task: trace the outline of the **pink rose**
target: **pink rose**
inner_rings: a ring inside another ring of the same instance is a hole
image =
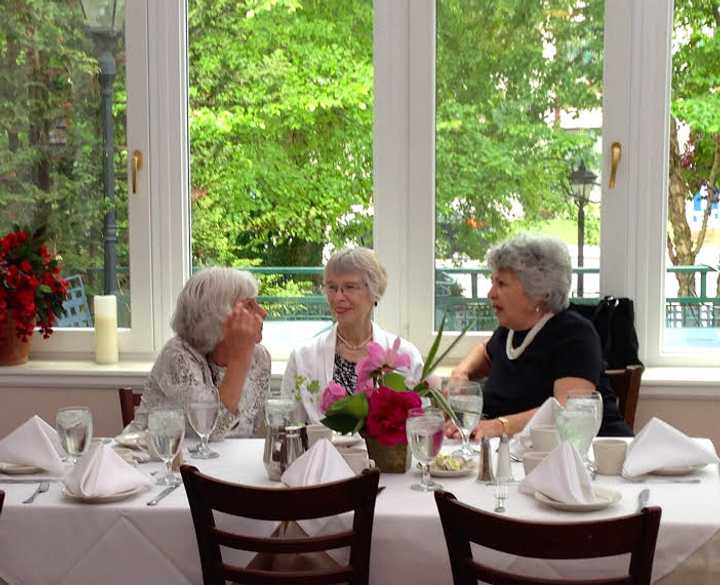
[[[383,346],[375,342],[370,342],[367,347],[368,356],[361,361],[356,365],[357,383],[357,391],[371,392],[374,387],[373,380],[373,376],[401,368],[409,368],[411,364],[410,355],[399,352],[401,341],[399,337],[397,337],[392,347],[386,350]]]
[[[421,398],[414,392],[399,392],[386,387],[381,387],[368,398],[368,415],[366,421],[366,431],[368,436],[378,441],[382,444],[390,447],[407,443],[406,430],[405,425],[409,409],[421,407]]]
[[[344,387],[339,384],[331,381],[323,391],[321,399],[320,409],[324,414],[333,403],[347,396],[348,395]]]

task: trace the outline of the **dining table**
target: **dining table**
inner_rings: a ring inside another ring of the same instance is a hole
[[[0,476],[0,488],[6,492],[5,506],[0,515],[0,578],[8,585],[105,585],[154,584],[201,585],[202,575],[193,524],[184,487],[179,487],[153,507],[146,504],[163,489],[157,485],[120,500],[89,503],[65,496],[61,481],[51,481],[49,491],[39,494],[31,505],[22,503],[37,487],[39,483],[8,483],[34,476]],[[617,476],[596,476],[592,485],[619,490],[621,500],[601,510],[580,513],[558,510],[518,491],[518,481],[510,482],[505,517],[556,523],[590,521],[635,513],[640,490],[650,489],[649,504],[663,508],[651,581],[662,585],[720,583],[720,567],[715,559],[720,558],[720,476],[714,463],[683,477],[648,476],[641,482],[632,482]],[[446,545],[433,494],[410,489],[421,474],[414,465],[406,474],[382,473],[379,484],[386,487],[377,497],[372,541],[370,582],[374,585],[398,583],[430,584],[453,583]],[[226,439],[211,445],[220,455],[217,459],[193,459],[185,449],[184,460],[204,473],[233,483],[282,488],[282,484],[268,479],[263,463],[263,439]],[[478,548],[473,552],[499,568],[528,573],[538,577],[603,577],[626,572],[629,556],[579,561],[549,561],[523,558]],[[465,476],[436,478],[450,492],[467,504],[491,512],[495,506],[495,485],[480,482],[474,473]],[[217,522],[258,535],[269,535],[275,527],[274,523],[224,517]],[[149,474],[160,469],[160,463],[149,462],[138,466]],[[232,551],[231,562],[250,561],[249,554]],[[523,478],[523,464],[512,463],[514,480]],[[714,451],[708,439],[695,439]],[[678,479],[699,479],[694,483],[677,483]]]

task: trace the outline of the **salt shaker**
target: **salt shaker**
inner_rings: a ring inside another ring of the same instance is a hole
[[[494,475],[492,465],[492,459],[489,439],[486,437],[482,437],[480,444],[480,454],[477,480],[487,483],[494,483]]]
[[[506,433],[503,433],[500,439],[500,444],[498,449],[498,453],[495,477],[498,482],[511,482],[513,481],[510,452],[509,437]]]

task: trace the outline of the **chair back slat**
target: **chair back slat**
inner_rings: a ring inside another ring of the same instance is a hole
[[[5,496],[5,492],[1,490],[0,491],[0,515],[2,514],[2,510]]]
[[[135,413],[135,409],[140,403],[143,394],[133,392],[133,388],[123,387],[118,389],[118,393],[121,411],[121,414],[123,427],[125,427],[133,421]]]
[[[369,561],[375,502],[379,477],[378,470],[366,471],[363,475],[346,480],[308,487],[280,489],[251,487],[227,482],[203,475],[194,466],[182,465],[181,471],[193,518],[205,585],[219,585],[229,580],[245,583],[319,584],[343,583],[367,585],[369,578]],[[214,511],[257,520],[293,521],[315,518],[322,518],[353,512],[352,530],[317,536],[258,538],[232,532],[225,526],[220,530],[215,523]],[[327,567],[311,571],[269,571],[250,566],[242,568],[223,563],[221,546],[261,553],[284,554],[315,553],[345,547],[350,547],[350,560],[347,566]]]
[[[230,533],[213,527],[210,531],[210,536],[221,546],[236,549],[257,552],[292,553],[305,553],[329,550],[351,546],[354,538],[354,531],[348,531],[315,537],[303,538],[265,538],[253,537]]]
[[[608,377],[612,388],[618,399],[618,407],[621,414],[630,428],[633,429],[634,425],[642,376],[644,369],[643,365],[630,365],[624,369],[616,370],[608,370],[605,372]]]
[[[455,585],[474,585],[478,579],[494,585],[525,583],[536,585],[555,585],[569,581],[544,579],[507,573],[485,565],[473,559],[470,543],[521,557],[547,559],[588,559],[628,554],[632,555],[628,574],[620,577],[571,582],[598,585],[649,585],[661,513],[660,507],[647,508],[638,514],[592,522],[542,523],[517,520],[488,513],[457,501],[454,495],[446,492],[436,492],[435,497],[445,535]]]

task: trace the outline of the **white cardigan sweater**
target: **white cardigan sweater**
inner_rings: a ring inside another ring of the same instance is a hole
[[[281,390],[284,397],[290,398],[296,395],[296,376],[303,376],[306,382],[318,381],[320,389],[319,393],[314,394],[307,391],[307,384],[303,384],[300,389],[300,397],[304,410],[304,416],[307,421],[313,423],[319,422],[324,416],[319,409],[320,398],[322,391],[332,379],[333,375],[336,344],[336,334],[337,324],[322,332],[304,345],[293,350],[289,358],[283,378]],[[401,338],[400,351],[409,355],[411,362],[410,368],[401,370],[410,380],[419,381],[423,366],[423,360],[417,348],[410,342]],[[388,349],[392,346],[398,336],[388,333],[373,322],[372,325],[373,341]]]

